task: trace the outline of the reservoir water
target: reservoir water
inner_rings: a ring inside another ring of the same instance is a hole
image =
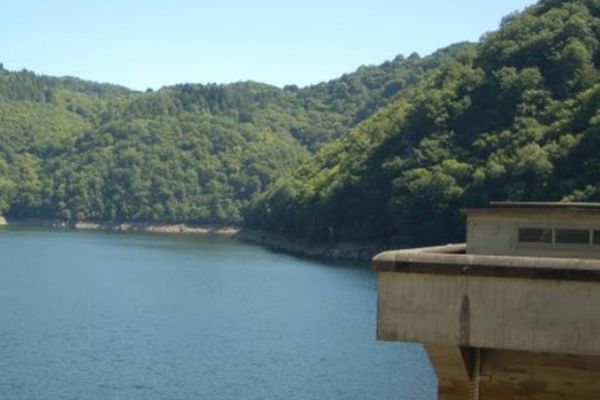
[[[63,231],[7,227],[0,229],[0,399],[15,400],[64,399],[138,399],[142,400],[227,399],[372,399],[433,400],[436,396],[434,375],[422,346],[375,341],[376,299],[376,275],[365,265],[335,264],[291,257],[227,238]]]

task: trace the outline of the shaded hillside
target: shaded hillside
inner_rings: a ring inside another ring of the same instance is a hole
[[[249,225],[317,240],[357,239],[361,240],[394,241],[398,244],[425,243],[463,239],[463,217],[459,214],[460,207],[483,206],[490,200],[600,200],[600,2],[593,0],[548,0],[531,7],[523,13],[505,18],[499,31],[486,35],[474,51],[467,50],[453,62],[446,63],[338,140],[326,146],[294,173],[282,178],[256,201],[246,214]]]

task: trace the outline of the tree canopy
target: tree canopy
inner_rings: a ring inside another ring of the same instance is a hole
[[[484,35],[478,44],[456,44],[426,57],[400,56],[379,66],[366,66],[332,81],[302,88],[292,85],[280,88],[249,81],[224,85],[181,84],[143,93],[112,85],[37,75],[29,71],[13,72],[0,68],[0,212],[9,216],[90,220],[223,223],[231,222],[319,241],[344,239],[386,241],[402,245],[462,239],[464,219],[459,210],[464,207],[484,206],[491,200],[600,200],[600,0],[543,0],[523,12],[505,17],[498,31]]]
[[[461,207],[486,206],[490,200],[585,201],[600,200],[600,131],[598,127],[600,120],[600,2],[596,0],[544,0],[523,12],[505,18],[499,31],[485,35],[475,49],[466,49],[434,70],[343,136],[325,146],[295,171],[281,178],[267,191],[257,198],[247,212],[247,223],[254,227],[291,233],[314,240],[336,240],[349,239],[391,241],[401,244],[428,243],[462,239],[464,225]]]
[[[323,145],[340,136],[403,90],[417,83],[426,72],[435,68],[452,56],[453,50],[446,50],[425,58],[416,55],[406,58],[400,56],[379,66],[363,67],[338,79],[305,88],[289,86],[282,89],[254,82],[242,82],[225,85],[182,84],[142,93],[114,85],[94,83],[72,78],[57,78],[37,75],[29,71],[11,72],[0,66],[0,213],[17,218],[54,218],[72,221],[77,220],[146,221],[220,223],[241,223],[243,211],[254,197],[268,188],[276,178],[298,166]]]

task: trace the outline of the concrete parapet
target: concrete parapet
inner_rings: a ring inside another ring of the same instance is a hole
[[[439,380],[440,400],[471,399],[559,399],[600,400],[600,261],[590,259],[483,255],[466,254],[466,245],[460,244],[436,247],[385,252],[374,258],[373,267],[379,274],[379,290],[377,336],[381,340],[419,342],[425,345]]]

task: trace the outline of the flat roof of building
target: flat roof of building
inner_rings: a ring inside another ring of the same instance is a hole
[[[600,212],[600,203],[592,202],[521,202],[499,201],[491,201],[488,208],[471,208],[461,210],[463,214],[470,215],[468,214],[496,213],[520,211],[532,212],[541,211],[556,211],[579,212],[591,212],[596,213]]]
[[[510,256],[466,254],[466,244],[455,244],[443,246],[390,251],[379,254],[372,261],[373,268],[377,271],[382,272],[437,274],[515,278],[590,281],[600,282],[600,260],[593,259],[566,258],[531,256]],[[600,203],[556,202],[498,202],[490,202],[490,207],[486,208],[461,210],[468,215],[472,214],[513,215],[530,214],[539,212],[568,213],[600,213]]]
[[[569,208],[599,209],[600,209],[600,203],[584,202],[521,202],[499,201],[490,201],[490,206],[494,208],[562,208],[560,209]]]

